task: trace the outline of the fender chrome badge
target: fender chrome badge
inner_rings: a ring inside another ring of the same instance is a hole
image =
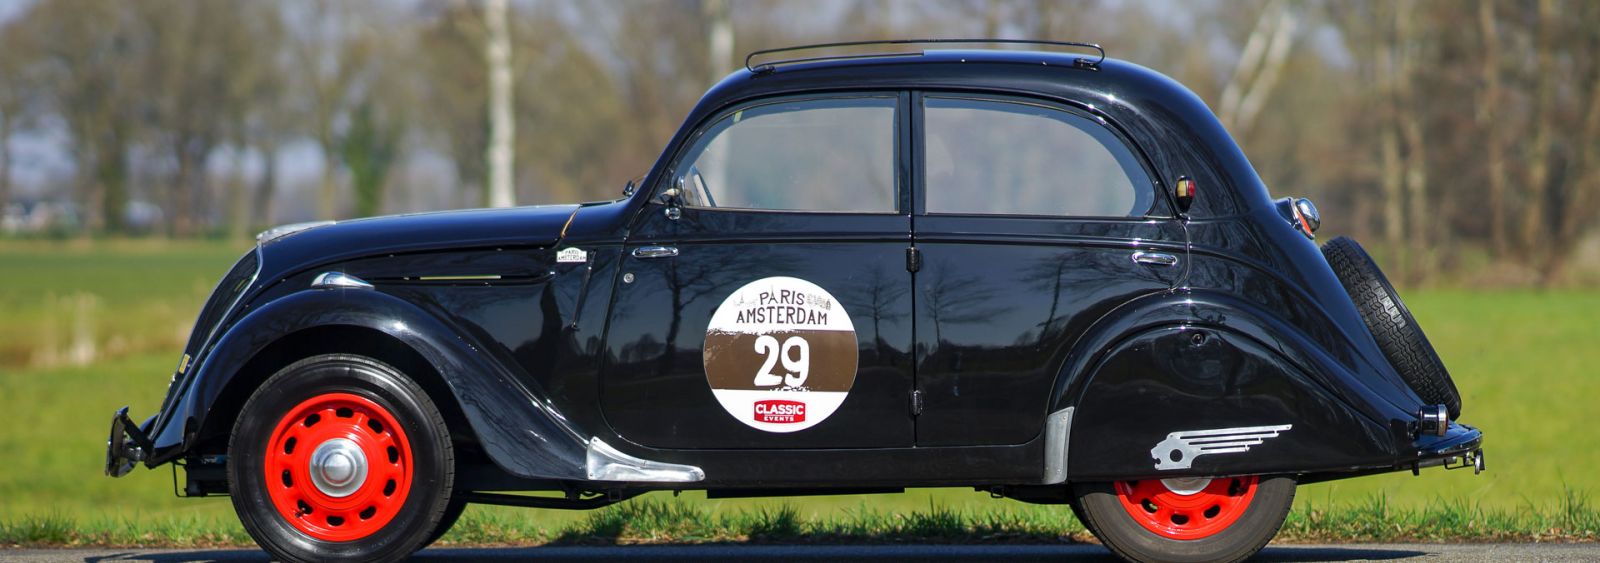
[[[577,247],[569,247],[556,252],[557,263],[582,263],[587,262],[588,258],[587,252]]]
[[[1277,437],[1280,432],[1288,431],[1293,425],[1280,425],[1172,432],[1151,450],[1151,455],[1156,460],[1155,469],[1160,470],[1189,469],[1194,458],[1200,455],[1247,452],[1251,446],[1262,444],[1265,439]]]

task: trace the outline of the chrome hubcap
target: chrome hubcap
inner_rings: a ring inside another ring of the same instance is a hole
[[[365,481],[368,470],[368,461],[358,444],[348,439],[337,438],[328,440],[317,446],[310,459],[309,473],[314,486],[323,493],[332,497],[345,497],[357,491]]]
[[[1178,478],[1161,479],[1162,484],[1170,491],[1181,496],[1188,496],[1193,495],[1202,491],[1211,483],[1212,479],[1203,477],[1182,477]]]

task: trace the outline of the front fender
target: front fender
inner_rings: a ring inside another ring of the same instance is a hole
[[[339,326],[358,327],[381,332],[411,348],[439,373],[489,457],[510,475],[530,479],[584,479],[586,440],[532,390],[520,383],[511,368],[480,352],[486,348],[417,306],[393,296],[370,289],[306,289],[269,302],[234,324],[208,353],[203,364],[160,418],[166,422],[155,434],[155,453],[146,464],[153,467],[177,457],[192,447],[193,429],[202,428],[224,389],[250,360],[275,342],[300,331],[318,327]]]
[[[1375,366],[1345,366],[1296,328],[1253,304],[1221,293],[1188,291],[1156,294],[1129,303],[1101,320],[1079,343],[1057,381],[1051,412],[1074,406],[1068,452],[1068,475],[1073,480],[1191,475],[1322,471],[1393,464],[1410,438],[1407,425],[1415,418],[1366,382],[1382,376]],[[1292,425],[1246,454],[1200,456],[1187,465],[1165,462],[1159,469],[1152,450],[1174,432]]]

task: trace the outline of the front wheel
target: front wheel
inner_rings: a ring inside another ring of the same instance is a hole
[[[293,363],[267,380],[243,406],[230,437],[228,471],[233,504],[247,532],[270,554],[285,561],[390,561],[404,558],[429,541],[449,507],[454,475],[453,447],[442,416],[425,391],[395,368],[370,358],[348,355],[321,355]]]
[[[1291,477],[1236,476],[1212,478],[1180,478],[1076,484],[1073,491],[1082,510],[1086,526],[1114,553],[1127,560],[1146,562],[1185,562],[1240,561],[1252,556],[1274,537],[1285,519],[1293,500],[1296,484]]]

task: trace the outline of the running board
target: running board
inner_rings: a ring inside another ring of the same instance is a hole
[[[593,497],[551,497],[479,492],[461,492],[456,495],[467,503],[534,508],[584,510],[599,508],[630,499],[643,493],[643,491],[611,492]]]

